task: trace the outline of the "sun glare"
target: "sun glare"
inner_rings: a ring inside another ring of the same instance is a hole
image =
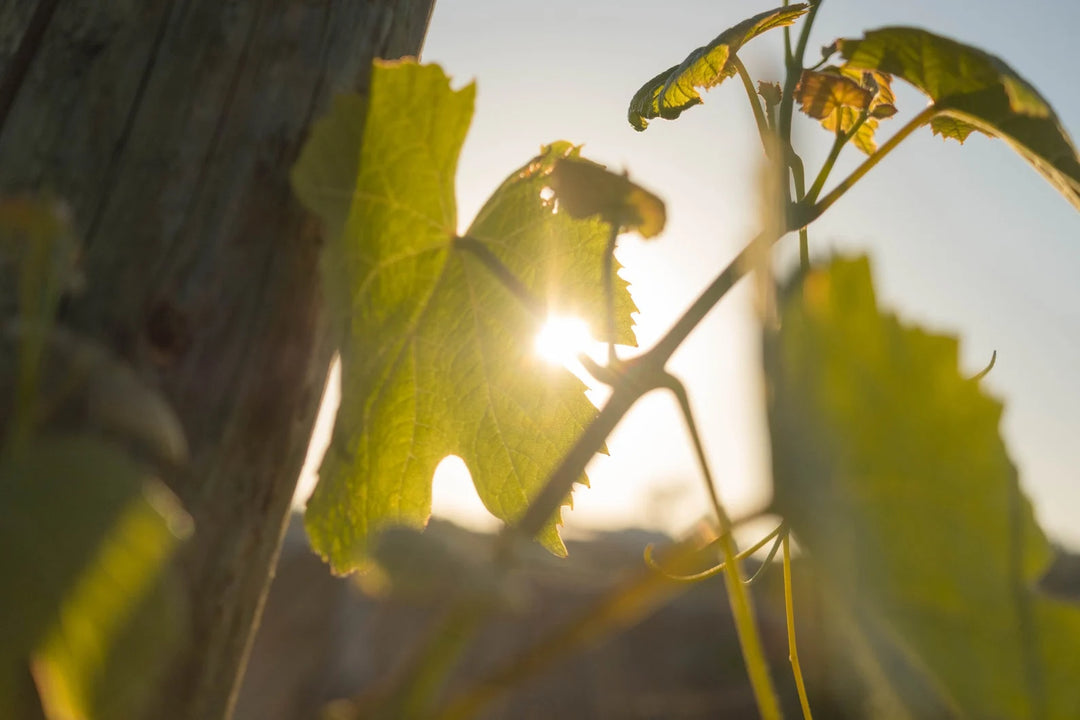
[[[587,351],[593,341],[586,323],[578,318],[550,317],[536,336],[535,347],[537,353],[549,363],[563,365],[573,364],[580,353]]]

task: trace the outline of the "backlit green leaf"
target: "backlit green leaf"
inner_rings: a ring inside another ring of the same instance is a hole
[[[1080,716],[1080,699],[1075,680],[1080,669],[1080,611],[1042,595],[1034,586],[1050,559],[1048,543],[1037,525],[1000,436],[1001,405],[959,372],[957,340],[905,325],[877,307],[866,260],[838,260],[795,279],[781,294],[782,330],[767,339],[766,350],[776,509],[787,519],[850,623],[883,657],[903,658],[921,671],[966,718],[1074,718]],[[929,698],[907,696],[915,717],[926,716]]]
[[[947,115],[943,115],[932,118],[931,122],[931,128],[934,133],[943,137],[955,139],[962,144],[972,133],[979,129],[974,126],[955,117]]]
[[[865,38],[839,40],[838,45],[848,68],[882,71],[903,78],[927,94],[941,113],[931,124],[936,133],[962,141],[974,130],[1001,138],[1010,144],[1076,206],[1080,209],[1080,163],[1074,145],[1046,100],[1002,60],[975,48],[916,28],[890,27],[866,33]]]
[[[4,707],[20,670],[31,660],[45,711],[50,718],[95,720],[132,717],[147,699],[146,692],[169,657],[169,649],[180,628],[172,596],[166,592],[162,570],[178,540],[190,531],[190,520],[165,488],[123,450],[90,437],[61,437],[36,440],[16,454],[8,454],[0,463],[0,569],[8,590],[0,594],[0,707]]]
[[[631,99],[627,119],[636,130],[641,131],[647,127],[648,121],[656,118],[675,119],[686,109],[702,102],[698,89],[711,89],[736,73],[735,65],[730,60],[746,42],[771,29],[790,25],[808,10],[809,5],[800,3],[763,12],[726,30],[707,45],[692,52],[681,64],[671,67],[645,83]]]
[[[347,332],[342,345],[342,398],[332,442],[320,470],[320,481],[308,505],[306,523],[314,547],[340,573],[359,567],[368,558],[373,535],[386,525],[422,526],[430,515],[432,477],[437,464],[450,453],[465,459],[483,503],[498,517],[509,521],[518,516],[596,410],[583,395],[583,384],[566,370],[546,364],[532,349],[542,319],[503,284],[478,253],[493,255],[543,306],[542,311],[588,318],[597,337],[603,335],[602,263],[609,230],[601,220],[575,220],[556,208],[545,192],[555,160],[578,155],[568,142],[555,143],[510,176],[490,198],[462,240],[458,239],[454,184],[456,164],[473,112],[473,86],[454,92],[441,68],[404,62],[375,65],[368,101],[337,100],[330,117],[318,124],[292,175],[298,196],[327,223],[331,298]],[[624,282],[617,282],[617,342],[633,344],[630,314],[634,309]],[[539,538],[552,552],[565,553],[553,519]]]

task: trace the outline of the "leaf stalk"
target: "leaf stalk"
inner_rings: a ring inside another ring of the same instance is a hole
[[[815,202],[821,191],[842,151],[848,142],[853,138],[869,117],[868,111],[864,111],[850,129],[846,133],[837,127],[833,144],[828,155],[806,197],[806,201],[810,203]]]
[[[725,585],[745,663],[758,708],[763,720],[778,720],[781,716],[779,704],[751,602],[748,589],[742,578],[731,520],[719,499],[716,487],[692,412],[684,385],[672,375],[667,374],[664,386],[674,394],[678,402],[695,451],[711,502],[719,524],[720,542],[726,579]]]
[[[723,563],[719,564],[697,573],[683,575],[670,572],[659,565],[654,556],[654,546],[650,544],[645,547],[644,560],[647,566],[673,582],[688,583],[693,583],[713,577],[723,572],[725,568]],[[751,547],[738,553],[737,559],[742,560],[753,555],[779,536],[785,526],[781,524]]]
[[[770,137],[771,133],[767,119],[763,110],[757,93],[754,87],[752,79],[743,62],[736,55],[732,55],[731,60],[741,80],[751,106],[764,151],[767,156],[771,155],[771,148],[773,143]]]
[[[794,182],[797,202],[803,202],[806,195],[805,188],[805,174],[804,167],[801,157],[795,153],[792,148],[788,145],[788,164]],[[803,226],[799,230],[800,267],[804,272],[809,269],[810,262],[809,257],[808,234],[807,228]]]
[[[818,217],[826,211],[850,189],[855,184],[913,132],[927,123],[938,113],[938,108],[934,105],[930,105],[914,117],[891,137],[872,155],[859,166],[856,170],[813,206],[811,214],[811,219]]]
[[[791,572],[790,543],[789,536],[786,532],[782,537],[785,609],[789,650],[789,657],[804,720],[812,720],[812,716],[798,654],[794,620],[794,609]]]

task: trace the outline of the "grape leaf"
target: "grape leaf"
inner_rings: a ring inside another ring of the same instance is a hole
[[[48,717],[79,718],[131,718],[146,700],[153,675],[162,669],[179,630],[174,595],[168,593],[163,568],[179,540],[190,531],[190,520],[166,488],[118,447],[87,436],[38,437],[17,453],[8,453],[0,463],[0,571],[10,590],[0,595],[0,678],[0,706],[6,707],[17,672],[33,656],[34,673]]]
[[[711,42],[689,54],[683,62],[662,72],[644,84],[633,96],[628,111],[628,120],[637,131],[644,131],[649,121],[656,118],[675,119],[686,109],[702,102],[698,89],[711,89],[736,73],[735,65],[730,60],[746,42],[771,29],[790,25],[809,10],[808,4],[800,3],[760,13],[724,31]]]
[[[998,432],[1002,406],[958,371],[958,341],[905,325],[876,306],[867,260],[837,260],[795,279],[781,293],[782,330],[766,339],[765,349],[775,481],[775,508],[787,519],[820,574],[855,627],[882,654],[902,657],[926,674],[954,707],[971,717],[1066,718],[1080,717],[1080,697],[1074,680],[1080,670],[1080,611],[1038,592],[1034,582],[1045,570],[1051,555]]]
[[[866,33],[863,39],[845,39],[838,41],[839,49],[851,69],[876,70],[903,78],[929,96],[941,113],[931,122],[933,130],[944,137],[963,141],[974,129],[1005,140],[1075,206],[1080,208],[1080,159],[1071,140],[1047,101],[1001,59],[975,48],[916,28],[890,27]]]
[[[584,385],[566,370],[546,364],[531,351],[541,319],[503,284],[480,254],[498,259],[549,312],[586,316],[598,337],[604,333],[603,255],[610,229],[601,220],[574,220],[544,196],[555,160],[578,155],[568,142],[555,143],[509,177],[488,200],[463,238],[458,238],[453,173],[473,112],[474,87],[454,91],[441,68],[407,62],[375,63],[368,99],[338,98],[329,117],[318,123],[292,174],[299,198],[325,221],[329,234],[323,271],[331,303],[347,332],[342,343],[342,398],[331,443],[320,470],[320,481],[307,507],[306,524],[313,547],[340,573],[366,565],[374,533],[389,525],[423,526],[430,514],[432,475],[441,458],[454,453],[467,463],[482,501],[494,515],[509,522],[518,516],[596,410],[583,395]],[[634,344],[630,314],[634,309],[624,281],[616,287],[616,342]],[[553,517],[538,538],[553,553],[566,553]]]
[[[947,115],[941,115],[932,118],[930,125],[934,134],[940,135],[944,138],[951,138],[956,140],[963,144],[972,133],[977,131],[976,127],[955,117]]]
[[[858,128],[850,140],[856,147],[868,155],[873,154],[877,148],[874,136],[880,120],[896,114],[895,99],[891,89],[891,77],[884,73],[831,67],[818,71],[804,70],[795,92],[802,112],[821,121],[823,128],[835,132],[850,133],[858,123]]]
[[[630,181],[628,177],[610,172],[602,165],[578,158],[567,158],[556,161],[551,176],[551,186],[561,207],[573,218],[584,219],[595,215],[617,228],[636,231],[645,239],[650,239],[662,232],[666,219],[665,205],[657,196]]]
[[[799,103],[801,111],[813,118],[820,120],[836,115],[842,108],[851,108],[859,111],[868,110],[873,97],[872,93],[856,81],[839,73],[827,70],[819,71],[804,70],[796,90],[796,99]]]

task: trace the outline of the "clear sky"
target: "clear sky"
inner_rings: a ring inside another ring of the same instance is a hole
[[[660,336],[757,229],[755,169],[762,154],[748,105],[737,81],[723,84],[676,122],[656,121],[642,134],[625,122],[628,100],[642,83],[739,20],[774,6],[772,2],[722,0],[438,0],[424,51],[424,61],[440,63],[459,85],[475,79],[478,86],[476,114],[458,169],[459,220],[464,227],[499,181],[555,138],[584,143],[586,156],[622,170],[666,199],[668,231],[650,244],[626,235],[618,253],[640,313],[637,332],[644,347]],[[1041,521],[1054,538],[1080,548],[1080,237],[1080,214],[1002,142],[974,135],[963,147],[925,132],[913,136],[810,229],[812,254],[820,256],[839,250],[871,254],[880,299],[904,318],[962,336],[962,363],[973,374],[998,350],[998,363],[984,385],[1006,402],[1005,439]],[[1080,3],[1068,1],[824,0],[807,57],[836,38],[887,25],[917,25],[973,44],[1000,56],[1044,94],[1074,138],[1080,131],[1080,91],[1071,62],[1080,20]],[[759,356],[760,338],[748,283],[721,304],[678,353],[670,367],[686,382],[724,498],[737,515],[761,504],[769,495]],[[564,515],[570,530],[632,524],[678,532],[707,512],[701,482],[673,402],[659,394],[645,398],[608,443],[612,454],[589,466],[593,488],[575,493],[575,510]],[[491,526],[461,467],[440,471],[435,485],[435,512],[470,524]],[[777,30],[752,42],[740,55],[756,80],[780,80],[782,34]],[[796,145],[814,173],[832,139],[808,119],[796,127]],[[905,87],[899,92],[900,117],[881,124],[879,142],[925,105],[924,97]],[[797,240],[791,237],[777,249],[777,268],[790,268]],[[832,176],[839,180],[862,158],[852,147]]]

